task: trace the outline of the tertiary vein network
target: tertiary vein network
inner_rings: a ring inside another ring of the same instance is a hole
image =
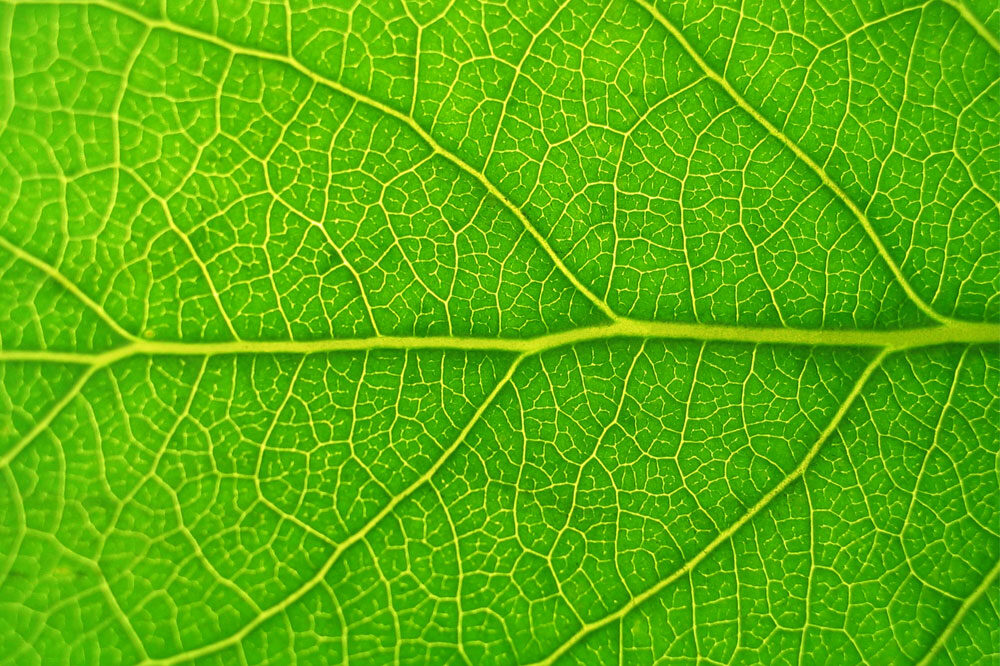
[[[210,356],[236,354],[307,354],[337,352],[361,352],[380,349],[442,349],[505,352],[514,355],[506,371],[456,437],[426,471],[382,507],[362,527],[336,546],[317,572],[280,601],[264,609],[236,631],[216,641],[165,659],[147,659],[147,664],[172,664],[215,653],[238,643],[262,624],[291,606],[322,582],[340,557],[437,473],[466,438],[527,358],[564,345],[626,338],[698,340],[760,344],[872,347],[872,357],[837,410],[797,466],[744,513],[679,568],[614,611],[581,627],[539,663],[551,663],[588,635],[622,617],[690,571],[803,475],[888,354],[939,344],[994,344],[1000,341],[1000,324],[957,321],[939,314],[915,291],[862,210],[813,159],[778,129],[705,62],[677,28],[645,0],[634,0],[668,30],[709,78],[719,85],[738,105],[803,161],[855,216],[902,289],[933,324],[901,331],[805,329],[727,326],[718,324],[645,321],[619,316],[569,269],[534,223],[480,172],[441,145],[410,116],[308,69],[290,53],[277,54],[231,44],[214,35],[161,19],[153,19],[109,0],[84,0],[83,4],[103,6],[144,23],[150,28],[163,28],[222,46],[231,52],[284,63],[315,81],[395,118],[413,129],[429,147],[477,180],[518,219],[562,274],[607,317],[607,323],[526,338],[491,338],[443,336],[390,336],[313,340],[238,340],[219,342],[188,342],[146,339],[127,330],[59,271],[2,238],[0,244],[19,258],[37,266],[102,318],[124,341],[114,349],[94,353],[42,350],[0,350],[0,361],[36,361],[85,365],[73,386],[18,443],[0,457],[0,469],[6,468],[70,403],[96,373],[118,361],[135,356]],[[1000,563],[996,564],[962,605],[924,659],[928,660],[937,652],[968,610],[1000,574]],[[947,0],[995,48],[1000,49],[996,39],[958,2]]]

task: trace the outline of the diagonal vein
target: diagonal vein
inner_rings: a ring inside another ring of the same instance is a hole
[[[453,441],[444,451],[434,464],[402,491],[394,497],[359,529],[339,544],[313,576],[280,601],[265,609],[236,631],[227,636],[206,645],[160,659],[150,659],[140,663],[144,666],[167,666],[213,654],[238,643],[268,620],[290,607],[319,585],[346,551],[363,539],[400,504],[431,480],[461,445],[503,388],[508,384],[525,356],[521,355],[513,360],[507,371],[479,406]]]
[[[16,258],[35,267],[63,288],[106,323],[116,334],[127,340],[136,340],[135,336],[120,325],[117,320],[108,313],[105,308],[94,300],[84,292],[71,280],[50,264],[36,257],[24,249],[0,235],[0,247],[6,250]]]
[[[96,354],[38,351],[0,351],[0,361],[51,361],[89,365],[65,396],[55,404],[27,435],[0,459],[0,470],[7,466],[29,442],[46,429],[100,367],[133,355],[203,355],[257,353],[315,353],[377,349],[452,349],[514,352],[520,354],[437,461],[422,475],[390,501],[355,533],[338,545],[317,572],[301,586],[230,635],[209,644],[163,659],[146,660],[148,664],[170,664],[213,654],[235,644],[319,586],[346,551],[364,538],[403,502],[431,480],[465,440],[526,357],[563,345],[620,338],[707,340],[764,344],[844,345],[876,347],[880,349],[798,466],[737,520],[673,573],[607,616],[587,624],[540,663],[552,663],[593,632],[618,620],[690,572],[804,475],[889,352],[942,343],[996,343],[1000,338],[1000,325],[957,322],[938,313],[915,291],[863,211],[811,157],[779,130],[704,61],[679,30],[645,0],[635,0],[672,34],[708,77],[720,85],[739,106],[804,162],[856,217],[905,293],[926,315],[943,325],[899,331],[842,331],[736,327],[708,324],[642,322],[618,317],[607,304],[576,277],[525,214],[487,179],[485,175],[442,146],[410,116],[313,71],[294,57],[234,45],[217,36],[161,19],[153,19],[108,0],[83,3],[101,6],[155,28],[162,28],[224,47],[231,52],[283,63],[314,81],[407,124],[436,154],[446,158],[479,182],[515,216],[572,285],[612,321],[608,324],[523,339],[389,336],[297,342],[240,341],[221,343],[192,343],[140,340],[123,329],[97,304],[60,273],[0,238],[0,245],[39,268],[92,309],[130,343],[113,351]],[[933,659],[977,600],[988,590],[1000,573],[998,562],[959,608],[923,660]],[[942,0],[955,9],[998,51],[999,42],[958,0]]]
[[[1000,575],[1000,561],[997,561],[980,583],[962,603],[922,659],[918,662],[918,666],[924,666],[933,662],[937,655],[974,605],[990,588]]]
[[[80,393],[90,379],[103,365],[96,364],[83,371],[74,383],[59,400],[52,405],[37,422],[34,426],[0,456],[0,470],[7,468],[28,445],[49,428],[52,423]]]
[[[155,19],[112,0],[62,0],[52,3],[47,0],[41,0],[38,4],[81,4],[87,6],[98,6],[136,21],[150,28],[159,28],[223,48],[231,53],[284,64],[316,83],[351,98],[359,103],[374,109],[401,122],[418,135],[432,151],[449,161],[480,183],[487,191],[515,216],[553,263],[557,269],[573,286],[608,318],[616,320],[617,314],[572,272],[545,237],[520,208],[495,186],[484,174],[443,146],[435,139],[412,117],[349,87],[336,80],[328,78],[308,67],[295,57],[243,46],[228,41],[216,35],[180,24],[165,18]]]
[[[946,4],[955,9],[966,22],[995,50],[1000,52],[1000,41],[961,0],[941,0]]]
[[[719,534],[697,553],[669,575],[613,612],[583,626],[545,658],[535,664],[551,664],[592,633],[621,619],[682,577],[686,575],[768,506],[793,483],[802,477],[825,443],[833,434],[867,383],[889,352],[884,350],[875,356],[858,378],[855,384],[825,428],[797,467],[780,482],[764,495],[743,515]]]
[[[827,172],[800,147],[765,117],[736,90],[730,82],[712,68],[693,47],[680,30],[651,4],[646,0],[634,0],[665,28],[705,74],[709,78],[722,88],[732,100],[770,134],[777,139],[817,175],[821,182],[846,206],[859,222],[897,282],[912,302],[926,315],[936,322],[947,322],[948,318],[934,310],[916,291],[904,274],[865,213],[851,197],[831,178]]]

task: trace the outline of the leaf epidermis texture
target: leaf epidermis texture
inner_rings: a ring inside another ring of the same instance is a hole
[[[980,0],[909,3],[676,2],[292,1],[0,1],[0,587],[0,662],[13,664],[440,663],[995,663],[1000,657],[1000,345],[1000,9]]]

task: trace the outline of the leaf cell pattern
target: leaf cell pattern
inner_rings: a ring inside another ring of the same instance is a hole
[[[0,662],[15,664],[311,664],[998,663],[1000,647],[1000,8],[981,0],[900,1],[514,0],[0,0],[0,565]]]

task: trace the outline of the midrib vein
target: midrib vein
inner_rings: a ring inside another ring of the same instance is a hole
[[[1000,324],[962,322],[893,331],[835,330],[727,326],[723,325],[670,322],[653,322],[619,318],[610,324],[586,327],[528,338],[503,338],[436,336],[387,336],[297,341],[262,341],[190,342],[138,340],[103,353],[81,353],[56,351],[12,350],[0,351],[0,361],[26,361],[104,365],[132,356],[204,356],[246,354],[305,354],[381,350],[453,350],[507,352],[518,354],[535,354],[563,346],[612,339],[681,340],[814,346],[871,347],[893,351],[944,344],[1000,344]]]

